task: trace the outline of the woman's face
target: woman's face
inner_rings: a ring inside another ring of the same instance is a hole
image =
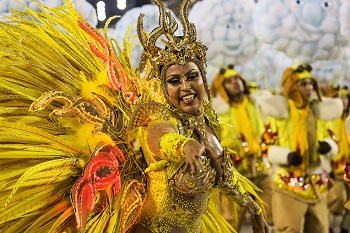
[[[176,64],[171,66],[166,70],[165,75],[166,88],[168,93],[171,104],[178,109],[182,110],[184,112],[197,116],[202,114],[203,100],[205,96],[205,89],[203,80],[198,66],[193,62],[189,62],[183,65]]]

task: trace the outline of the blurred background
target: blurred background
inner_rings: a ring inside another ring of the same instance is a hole
[[[119,15],[121,16],[123,15],[129,10],[136,7],[140,7],[147,4],[151,4],[153,2],[150,0],[88,0],[86,1],[90,3],[97,9],[97,13],[101,12],[100,13],[101,17],[98,22],[97,27],[103,27],[105,22],[105,18],[108,18],[115,15]],[[162,1],[166,4],[166,6],[177,14],[178,14],[180,4],[181,4],[182,0],[166,0]],[[201,0],[191,0],[192,3],[196,2]],[[118,20],[118,19],[113,23],[115,24]],[[103,16],[106,15],[106,17]]]
[[[208,72],[207,77],[210,82],[221,68],[232,63],[244,78],[257,88],[268,89],[274,92],[280,92],[280,79],[286,67],[302,64],[310,64],[313,68],[312,73],[322,85],[330,85],[337,84],[341,86],[349,85],[350,79],[350,54],[349,50],[350,28],[350,0],[192,0],[188,12],[189,21],[196,25],[198,39],[202,41],[208,48],[207,54]],[[144,13],[144,29],[149,32],[158,26],[158,10],[151,0],[70,0],[78,12],[93,26],[102,29],[109,17],[119,15],[109,25],[110,37],[114,37],[121,44],[124,35],[128,28],[133,27],[132,33],[136,34],[136,22],[140,13]],[[50,7],[65,5],[64,0],[0,0],[0,20],[6,20],[6,16],[11,14],[11,9],[24,10],[24,6],[37,10],[38,1]],[[182,0],[162,0],[164,4],[178,22],[180,35],[182,27],[179,17],[179,8]],[[132,52],[132,64],[137,66],[142,48],[138,44]],[[158,42],[158,46],[165,46]]]
[[[107,19],[112,16],[117,15],[123,16],[121,15],[123,15],[129,10],[136,7],[140,7],[146,4],[151,4],[151,0],[86,0],[95,7],[97,11],[99,19],[98,24],[95,26],[99,27],[103,27],[106,19]],[[117,20],[113,22],[113,24],[117,23],[118,18]]]

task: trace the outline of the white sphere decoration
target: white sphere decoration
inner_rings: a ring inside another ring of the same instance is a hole
[[[345,43],[345,39],[340,32],[340,0],[309,0],[305,1],[295,0],[260,0],[256,5],[253,14],[253,23],[255,33],[262,42],[270,44],[276,49],[295,59],[299,63],[309,63],[322,60],[336,59]]]
[[[204,0],[195,3],[189,13],[189,21],[196,25],[198,39],[202,41],[208,48],[207,54],[208,66],[213,67],[220,67],[225,66],[228,64],[241,64],[252,58],[257,51],[259,45],[257,38],[253,35],[252,20],[252,14],[255,4],[253,0],[249,1],[245,0]]]

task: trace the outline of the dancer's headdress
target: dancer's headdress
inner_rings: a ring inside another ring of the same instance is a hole
[[[140,14],[137,24],[137,29],[138,37],[143,47],[143,50],[140,61],[139,68],[142,73],[148,61],[152,67],[152,71],[148,77],[149,79],[154,78],[162,79],[164,74],[161,72],[166,70],[166,68],[174,64],[184,64],[190,61],[192,61],[199,65],[203,72],[205,72],[206,64],[206,55],[207,47],[201,42],[197,40],[195,25],[188,21],[187,11],[191,1],[189,0],[184,0],[181,6],[179,15],[183,29],[183,36],[176,36],[175,33],[178,28],[178,25],[175,19],[168,10],[167,12],[164,5],[160,0],[151,0],[159,7],[159,27],[155,28],[149,33],[146,32],[143,27],[143,20],[144,14]],[[166,36],[166,40],[160,39],[164,43],[165,47],[161,48],[155,44],[162,35]]]
[[[157,79],[161,81],[165,98],[171,106],[169,97],[166,91],[165,76],[165,72],[167,68],[175,64],[179,64],[183,65],[189,62],[194,62],[199,67],[207,94],[210,106],[211,104],[211,99],[209,87],[206,75],[206,54],[207,48],[201,41],[197,40],[196,29],[194,23],[189,23],[187,11],[191,1],[189,0],[184,0],[181,6],[179,16],[183,29],[183,36],[178,36],[174,34],[178,28],[177,22],[170,12],[166,10],[164,4],[159,0],[152,0],[157,6],[159,10],[159,26],[148,33],[143,29],[143,18],[144,14],[140,14],[137,24],[137,34],[143,48],[139,65],[140,72],[144,71],[147,64],[149,62],[151,66],[151,70],[148,76],[148,79]],[[164,48],[161,48],[156,45],[158,39],[165,44]],[[164,35],[166,39],[159,38]]]

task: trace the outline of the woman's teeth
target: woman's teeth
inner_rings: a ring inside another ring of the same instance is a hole
[[[190,101],[194,99],[195,95],[188,95],[181,98],[183,99],[181,100],[186,101]]]

